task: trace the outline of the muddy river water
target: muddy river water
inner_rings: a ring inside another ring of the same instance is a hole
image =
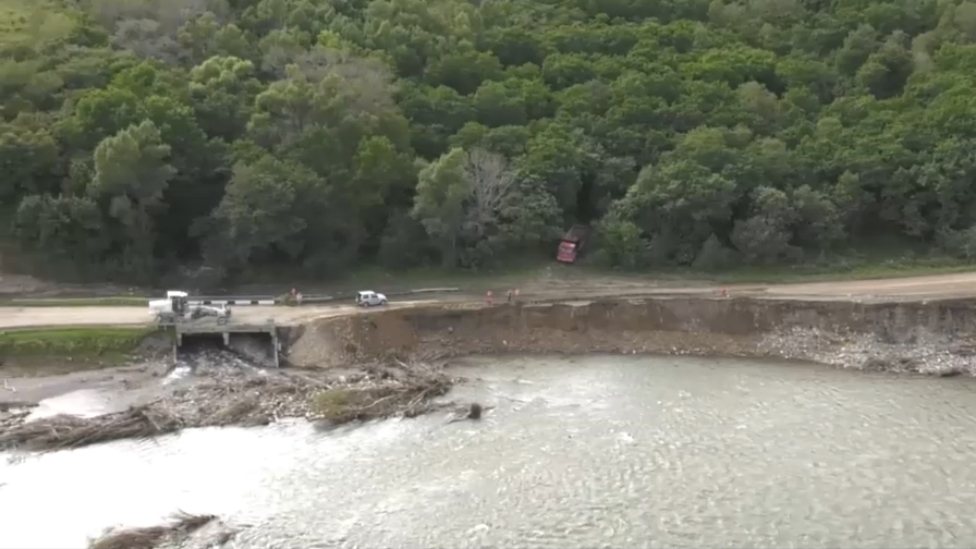
[[[470,358],[460,370],[474,379],[452,395],[493,405],[483,421],[448,424],[442,415],[320,433],[300,421],[257,429],[200,429],[152,442],[125,441],[0,464],[0,548],[84,547],[87,538],[114,524],[153,525],[177,510],[217,514],[246,528],[236,537],[237,548],[391,547],[968,547],[976,538],[976,384],[973,380],[925,378],[837,370],[815,366],[712,359],[583,357],[577,358]]]

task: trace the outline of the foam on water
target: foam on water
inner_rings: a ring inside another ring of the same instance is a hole
[[[119,397],[118,391],[110,391],[94,389],[83,389],[61,395],[41,401],[29,414],[27,421],[31,421],[63,414],[79,417],[91,417],[123,411],[128,407],[128,402]]]
[[[0,465],[0,548],[81,547],[108,525],[154,525],[176,510],[214,514],[249,526],[236,537],[236,547],[604,547],[798,546],[807,547],[970,546],[976,534],[976,470],[970,464],[976,448],[976,386],[971,379],[914,378],[793,365],[726,360],[622,357],[589,357],[570,361],[552,358],[477,359],[459,371],[484,380],[459,386],[454,396],[495,407],[479,422],[448,423],[443,415],[320,432],[301,421],[254,429],[201,429],[149,442],[123,441]]]

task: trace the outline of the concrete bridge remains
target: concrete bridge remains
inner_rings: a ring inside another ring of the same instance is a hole
[[[280,367],[281,343],[277,326],[273,319],[268,318],[264,323],[231,323],[220,325],[204,319],[194,322],[176,325],[173,349],[173,360],[176,361],[180,349],[189,344],[199,340],[220,341],[223,346],[258,362],[263,366]]]

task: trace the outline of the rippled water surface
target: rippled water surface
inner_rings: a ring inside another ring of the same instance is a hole
[[[812,366],[701,359],[593,357],[579,358],[470,359],[459,371],[475,379],[454,394],[495,406],[482,421],[447,424],[444,415],[383,423],[319,434],[301,422],[260,429],[195,430],[154,442],[123,442],[33,458],[21,463],[0,463],[0,548],[84,547],[87,538],[114,524],[152,525],[177,509],[218,514],[249,526],[237,539],[237,547],[900,547],[923,546],[971,547],[976,537],[976,385],[969,379],[932,379],[841,371]]]

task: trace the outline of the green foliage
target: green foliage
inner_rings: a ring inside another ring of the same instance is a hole
[[[643,246],[641,239],[641,229],[634,222],[615,219],[608,219],[601,225],[602,249],[604,260],[613,265],[634,268],[644,262]]]
[[[0,1],[0,168],[0,213],[13,221],[13,238],[35,265],[136,281],[157,280],[184,266],[204,264],[229,277],[284,265],[310,276],[332,275],[373,263],[399,269],[439,263],[452,268],[488,268],[527,254],[552,255],[560,232],[573,223],[595,227],[596,256],[612,266],[720,269],[736,265],[808,264],[881,236],[973,260],[972,229],[976,223],[976,11],[971,1],[867,1],[845,4],[789,0],[662,2],[399,0],[93,0],[85,3]]]
[[[314,194],[320,201],[326,197],[320,178],[300,164],[280,161],[266,154],[255,162],[242,161],[235,166],[223,198],[214,215],[224,229],[218,236],[222,242],[220,250],[227,257],[216,257],[221,263],[230,260],[246,263],[255,255],[281,252],[284,258],[294,260],[302,249],[302,241],[297,237],[308,225],[302,215],[303,211],[302,198]]]
[[[6,300],[0,300],[0,307],[144,307],[151,297],[116,297],[81,298],[41,298],[33,299],[17,298]]]
[[[77,356],[81,358],[88,356],[97,356],[130,352],[136,348],[149,334],[154,333],[154,329],[136,328],[64,328],[60,329],[14,330],[0,333],[0,354],[11,356]]]

